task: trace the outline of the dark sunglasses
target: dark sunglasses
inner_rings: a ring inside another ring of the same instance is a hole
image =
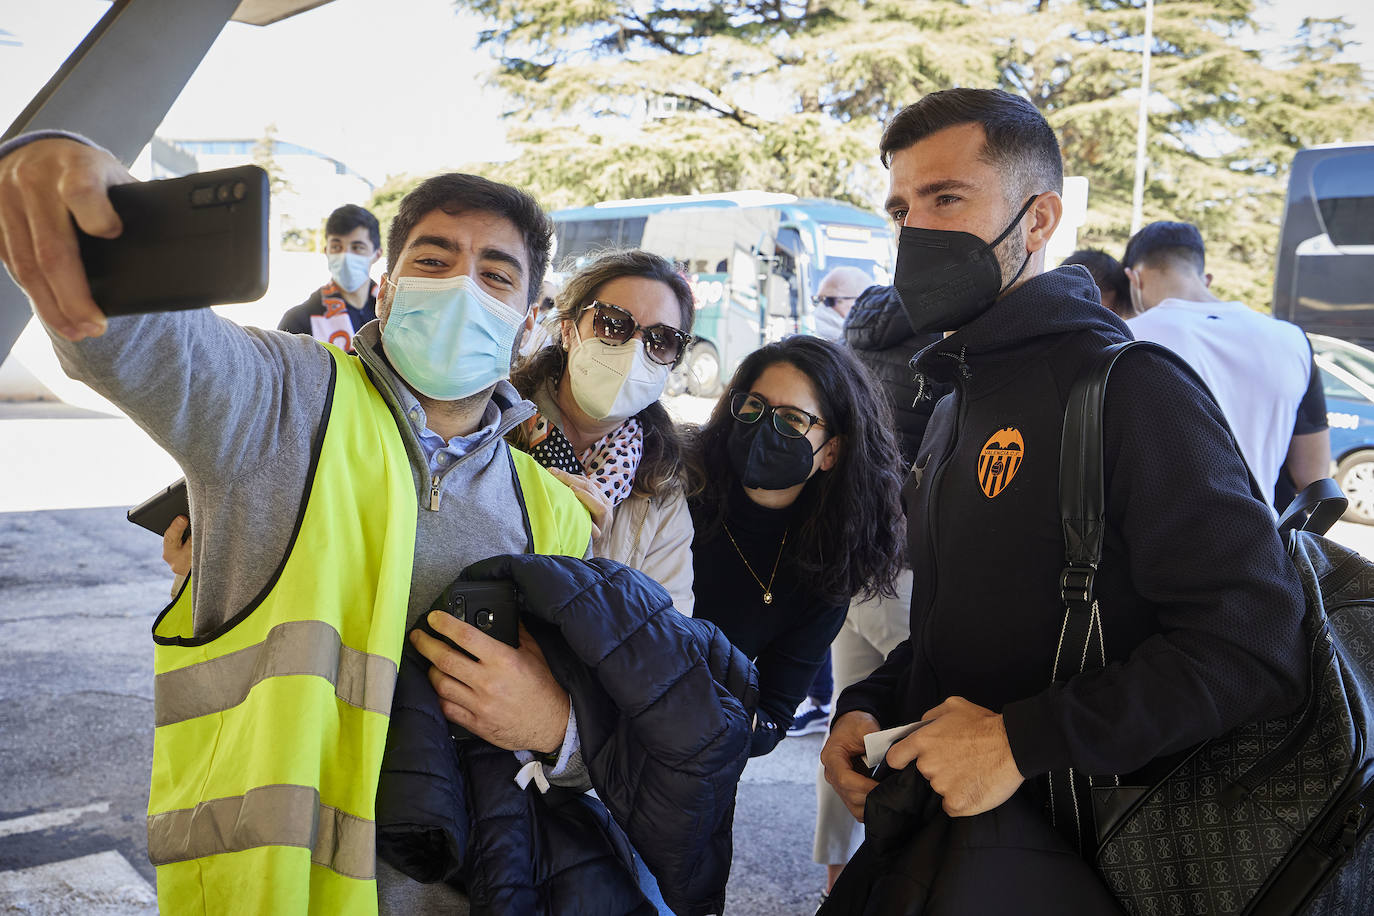
[[[766,414],[771,414],[774,427],[778,433],[787,438],[802,438],[814,427],[825,428],[825,422],[819,417],[797,407],[788,405],[772,406],[760,396],[751,392],[732,390],[730,404],[731,414],[742,423],[752,424],[758,421]]]
[[[653,361],[666,366],[675,366],[682,358],[692,339],[691,335],[664,323],[642,328],[629,312],[617,306],[594,300],[581,311],[593,310],[593,336],[618,345],[629,342],[637,332],[641,334],[646,354]]]
[[[835,308],[838,301],[843,300],[854,301],[858,297],[838,296],[813,296],[812,300],[815,305],[823,305],[828,307]]]

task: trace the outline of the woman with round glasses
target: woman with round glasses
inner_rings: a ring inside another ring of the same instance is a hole
[[[604,253],[569,277],[554,303],[559,319],[558,340],[515,368],[511,379],[522,395],[535,403],[538,414],[512,432],[508,439],[572,487],[594,515],[593,555],[613,559],[642,571],[666,587],[679,611],[691,615],[693,606],[691,553],[692,527],[682,488],[682,444],[675,426],[659,401],[671,371],[685,353],[695,312],[692,293],[685,279],[665,259],[641,250]]]
[[[695,615],[715,622],[734,645],[756,660],[760,694],[751,755],[766,754],[781,740],[843,620],[852,596],[892,595],[905,535],[900,493],[902,474],[888,401],[856,358],[844,347],[811,336],[796,336],[765,346],[746,357],[705,425],[695,432],[688,450],[688,498],[694,523]]]

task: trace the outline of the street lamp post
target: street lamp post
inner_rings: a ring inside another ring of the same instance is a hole
[[[1150,91],[1150,71],[1153,24],[1153,0],[1145,0],[1145,23],[1143,45],[1142,75],[1138,113],[1136,161],[1135,170],[1131,230],[1132,237],[1141,227],[1142,223],[1143,194],[1146,165],[1146,144],[1148,128],[1148,102]]]

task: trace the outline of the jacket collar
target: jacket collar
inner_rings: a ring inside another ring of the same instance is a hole
[[[1100,304],[1100,293],[1086,269],[1074,265],[1039,274],[995,302],[991,308],[949,336],[926,347],[916,355],[912,365],[918,375],[936,381],[948,382],[958,378],[971,379],[975,368],[994,367],[1010,360],[1022,358],[1027,347],[1070,332],[1090,331],[1100,334],[1112,341],[1133,339],[1124,321]]]

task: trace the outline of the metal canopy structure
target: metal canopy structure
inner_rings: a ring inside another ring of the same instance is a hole
[[[3,140],[38,129],[63,129],[77,132],[99,143],[129,166],[145,146],[227,22],[231,20],[265,26],[327,4],[330,0],[116,0],[108,11],[3,134]],[[0,364],[4,361],[32,315],[27,299],[6,273],[0,272]]]
[[[232,17],[233,21],[259,26],[266,26],[306,11],[328,4],[334,0],[242,0]]]

